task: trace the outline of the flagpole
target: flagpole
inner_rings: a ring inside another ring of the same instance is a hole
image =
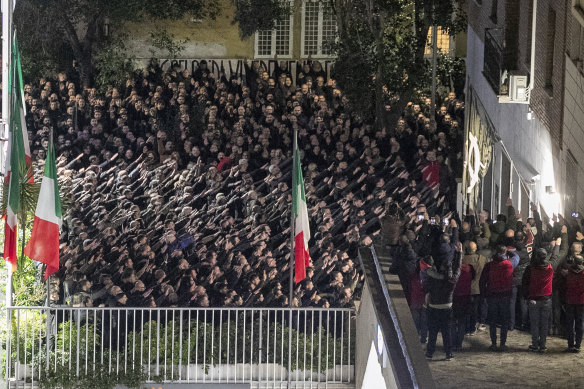
[[[289,267],[290,267],[289,290],[289,318],[288,361],[288,388],[291,388],[292,362],[292,350],[291,346],[292,342],[292,306],[293,300],[294,278],[294,272],[295,264],[294,260],[295,256],[295,219],[293,209],[293,203],[291,208],[290,241],[290,262]],[[293,159],[292,183],[291,188],[292,191],[297,190],[294,187],[294,170],[296,166],[295,160],[297,149],[297,129],[293,129],[293,147],[292,151]],[[294,196],[292,193],[292,203]]]
[[[12,22],[13,0],[1,0],[2,8],[2,140],[1,154],[2,174],[6,172],[6,149],[7,144],[4,140],[8,138],[9,127],[8,127],[10,112],[10,99],[9,78],[11,59]],[[12,264],[7,264],[8,274],[6,284],[6,307],[12,307]],[[8,324],[10,327],[10,316]]]
[[[9,131],[8,122],[9,124],[10,102],[9,77],[11,58],[12,19],[13,5],[13,0],[1,0],[2,24],[2,121],[2,125],[1,136],[2,140],[0,150],[0,166],[2,175],[6,173],[6,150]],[[9,261],[7,264],[7,273],[5,293],[6,315],[7,326],[6,353],[7,356],[11,354],[11,339],[10,339],[12,324],[11,320],[12,294],[13,290],[12,279],[12,265]],[[5,382],[7,382],[10,375],[10,358],[7,357],[5,367]]]
[[[289,306],[292,307],[293,294],[294,282],[294,273],[295,263],[294,259],[295,247],[295,217],[291,208],[291,215],[290,238],[290,245],[291,249],[290,254],[290,269],[289,292]],[[297,129],[294,129],[293,132],[293,151],[292,149],[293,157],[293,171],[295,167],[295,160],[297,149]],[[293,186],[295,185],[291,185],[292,191],[297,190]],[[294,196],[292,193],[292,197]]]
[[[8,86],[9,74],[9,65],[11,61],[11,14],[10,10],[12,9],[10,5],[11,0],[2,0],[2,73],[2,132],[1,136],[2,140],[2,145],[0,153],[0,166],[2,170],[2,174],[4,174],[6,163],[5,159],[6,155],[5,149],[8,136],[8,124],[10,93]]]

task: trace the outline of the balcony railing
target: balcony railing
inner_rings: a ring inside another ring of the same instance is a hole
[[[507,80],[504,76],[504,56],[501,42],[503,42],[501,35],[501,30],[495,29],[485,29],[484,54],[484,59],[483,74],[486,79],[493,89],[496,95],[508,95],[508,87]]]
[[[15,307],[7,309],[11,324],[7,333],[5,376],[10,388],[36,388],[40,382],[65,371],[77,378],[90,375],[96,370],[119,374],[138,371],[145,382],[168,383],[245,383],[253,387],[286,387],[289,381],[293,387],[354,387],[355,330],[354,311],[350,309],[223,308],[92,308]]]

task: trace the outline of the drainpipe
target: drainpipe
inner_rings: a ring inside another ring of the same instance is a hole
[[[529,93],[528,96],[528,103],[529,105],[531,98],[531,91],[533,90],[534,86],[535,59],[536,41],[536,31],[537,9],[537,4],[538,0],[533,0],[532,23],[531,49],[530,68],[530,82],[528,88]],[[528,105],[528,119],[531,119],[532,111]]]

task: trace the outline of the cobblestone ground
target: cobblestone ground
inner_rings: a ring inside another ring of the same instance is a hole
[[[507,343],[510,351],[503,353],[489,351],[490,342],[488,330],[477,333],[474,337],[466,336],[463,345],[463,350],[455,353],[452,361],[446,361],[441,345],[441,335],[438,336],[437,348],[433,360],[428,362],[438,389],[469,388],[473,389],[494,388],[584,388],[584,351],[578,354],[564,353],[568,343],[565,339],[557,337],[548,337],[547,344],[548,350],[546,354],[528,353],[527,348],[531,341],[531,337],[527,332],[515,331],[509,332]]]

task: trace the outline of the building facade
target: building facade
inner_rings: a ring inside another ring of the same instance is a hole
[[[584,178],[584,149],[578,145],[583,142],[582,108],[584,101],[582,90],[582,70],[577,70],[577,60],[582,58],[582,24],[575,24],[578,19],[575,13],[579,0],[468,0],[467,71],[467,110],[476,120],[467,120],[467,147],[471,146],[471,142],[477,133],[488,134],[489,143],[483,152],[480,181],[470,179],[479,166],[468,152],[466,161],[467,177],[463,190],[466,194],[466,206],[487,209],[496,214],[504,210],[506,199],[510,197],[524,216],[529,215],[529,201],[538,202],[544,215],[576,212],[584,206],[584,199],[578,192]]]
[[[244,74],[244,60],[261,60],[267,69],[272,69],[280,62],[284,60],[294,77],[298,60],[302,62],[309,59],[320,61],[325,71],[329,72],[332,61],[332,52],[330,43],[334,41],[336,33],[336,21],[326,2],[305,0],[292,0],[290,17],[277,23],[274,29],[256,32],[253,37],[242,39],[239,34],[238,26],[232,22],[234,14],[234,4],[229,0],[221,0],[221,13],[216,20],[200,20],[187,18],[167,24],[160,21],[136,24],[130,23],[124,26],[125,31],[129,37],[127,45],[129,51],[136,59],[139,64],[145,64],[152,58],[158,58],[164,68],[177,61],[181,67],[195,70],[201,60],[206,60],[210,69],[217,73],[222,66],[228,74]],[[153,45],[152,33],[163,29],[184,47],[175,58],[169,58],[167,51],[158,49]]]
[[[260,31],[245,40],[240,37],[237,24],[232,23],[234,15],[234,6],[231,0],[220,0],[221,12],[216,20],[201,20],[188,18],[167,23],[163,21],[153,21],[149,23],[129,23],[122,27],[128,37],[126,46],[129,54],[135,58],[140,66],[147,64],[153,57],[159,59],[164,69],[175,62],[184,68],[195,70],[201,60],[206,60],[210,69],[216,73],[223,67],[228,75],[244,73],[244,60],[260,60],[268,70],[274,69],[281,60],[286,63],[293,77],[296,77],[296,68],[298,64],[308,60],[319,60],[329,75],[333,59],[332,44],[336,37],[337,30],[335,17],[327,2],[316,0],[289,0],[291,12],[288,18],[277,23],[273,30]],[[441,52],[464,57],[466,48],[465,35],[461,34],[455,37],[451,37],[439,28],[438,33],[438,47]],[[169,58],[168,51],[156,48],[151,35],[163,30],[183,47],[175,58]],[[429,47],[426,54],[432,54]]]

